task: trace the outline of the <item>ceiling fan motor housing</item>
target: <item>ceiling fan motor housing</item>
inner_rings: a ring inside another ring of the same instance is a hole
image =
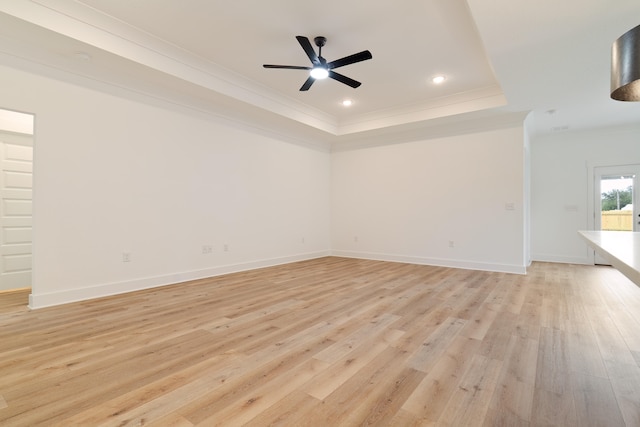
[[[326,37],[320,36],[318,36],[314,38],[314,43],[319,47],[323,47],[326,43],[327,40]]]

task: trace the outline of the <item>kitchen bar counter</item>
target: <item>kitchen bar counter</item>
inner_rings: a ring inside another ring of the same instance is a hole
[[[612,265],[636,284],[640,287],[640,232],[612,231],[578,231],[579,235],[601,256],[609,261]]]

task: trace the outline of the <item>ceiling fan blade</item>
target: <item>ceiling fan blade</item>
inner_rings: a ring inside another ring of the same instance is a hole
[[[316,53],[311,44],[311,43],[307,37],[301,36],[296,36],[296,38],[303,49],[313,64],[317,64],[320,62]]]
[[[315,80],[314,78],[310,76],[305,82],[300,89],[300,91],[308,91],[311,86],[314,82]]]
[[[332,69],[359,62],[370,59],[372,59],[372,54],[367,50],[339,59],[326,64],[329,69]]]
[[[330,70],[329,73],[329,77],[340,82],[345,84],[353,88],[358,88],[361,84],[361,83],[357,81],[345,76]]]
[[[263,64],[264,69],[265,68],[284,69],[309,70],[313,69],[312,68],[312,67],[299,66],[279,65]]]

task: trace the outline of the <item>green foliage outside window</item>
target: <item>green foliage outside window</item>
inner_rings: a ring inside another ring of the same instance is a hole
[[[602,211],[617,210],[621,209],[627,205],[632,203],[632,186],[630,186],[624,190],[612,190],[608,192],[602,193]]]

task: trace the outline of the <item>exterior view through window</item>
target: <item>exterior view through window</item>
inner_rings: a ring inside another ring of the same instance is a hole
[[[601,230],[606,231],[633,231],[634,228],[633,207],[634,202],[633,197],[633,185],[635,175],[610,175],[608,176],[601,176],[600,186],[601,196]]]

